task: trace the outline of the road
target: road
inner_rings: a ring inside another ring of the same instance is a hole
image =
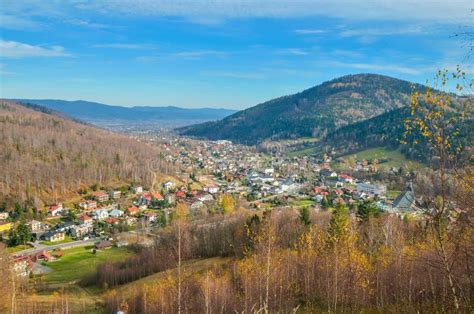
[[[88,246],[94,245],[98,240],[99,239],[92,239],[88,240],[82,240],[74,241],[66,243],[57,244],[49,246],[45,246],[37,247],[20,251],[14,253],[13,255],[16,256],[22,256],[31,255],[42,252],[43,251],[51,251],[55,249],[65,249],[77,247]]]

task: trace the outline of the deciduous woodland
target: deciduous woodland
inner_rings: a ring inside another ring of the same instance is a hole
[[[83,124],[45,112],[41,112],[7,101],[0,101],[0,174],[0,198],[10,203],[17,202],[36,208],[41,208],[44,202],[54,202],[71,192],[77,192],[81,187],[96,184],[103,185],[122,182],[132,182],[151,183],[154,171],[171,171],[158,157],[159,153],[156,149],[133,139]]]

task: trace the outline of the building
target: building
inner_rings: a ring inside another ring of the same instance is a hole
[[[3,233],[8,232],[12,229],[13,225],[11,222],[0,222],[0,233]]]
[[[43,224],[40,222],[35,220],[31,220],[28,224],[30,227],[32,232],[35,233],[42,231],[44,228],[43,229]]]
[[[78,206],[81,209],[86,210],[84,211],[93,210],[97,208],[97,202],[94,200],[87,200],[87,201],[79,203]]]
[[[81,225],[77,225],[73,226],[70,230],[71,236],[75,237],[76,238],[81,238],[89,234],[92,230],[91,226],[89,225],[83,224]]]
[[[121,195],[121,191],[120,191],[114,190],[116,191],[109,191],[109,198],[112,199],[120,199]]]
[[[359,183],[357,185],[357,191],[360,193],[366,193],[372,195],[383,195],[385,194],[387,190],[385,185],[379,184]]]
[[[109,214],[110,217],[117,218],[123,216],[124,212],[121,210],[117,209],[113,209]]]
[[[92,213],[92,217],[96,220],[103,220],[109,217],[109,214],[107,210],[103,209],[98,209],[100,210],[95,211]]]
[[[103,240],[105,241],[101,241],[95,244],[95,248],[98,250],[109,249],[113,247],[113,243],[109,241]]]
[[[219,187],[218,187],[215,185],[208,185],[210,186],[205,186],[203,189],[204,191],[209,193],[214,194],[219,192]]]
[[[102,191],[96,191],[98,192],[94,192],[92,195],[96,201],[101,202],[105,202],[109,200],[109,195],[106,193]]]
[[[9,213],[7,212],[0,212],[0,221],[2,221],[8,219],[9,215]]]
[[[413,189],[413,185],[410,181],[407,185],[405,190],[393,201],[392,206],[395,210],[402,212],[416,211],[421,209],[416,205],[416,201],[415,194]]]
[[[14,258],[13,265],[13,269],[14,273],[18,276],[25,277],[29,275],[32,268],[32,263],[30,257],[26,256],[19,256]]]
[[[93,219],[87,215],[83,214],[85,215],[81,215],[78,219],[81,224],[85,224],[88,225],[88,224],[92,225]]]
[[[127,207],[126,213],[131,216],[135,215],[139,213],[139,209],[137,207],[133,206],[128,208]]]
[[[143,187],[141,186],[134,186],[132,189],[135,194],[138,194],[143,193]]]
[[[176,186],[175,183],[169,180],[167,181],[163,184],[163,188],[168,191],[173,189],[177,187]]]
[[[61,213],[63,209],[63,207],[61,203],[57,203],[59,204],[54,204],[49,207],[48,210],[48,215],[53,216],[59,216]]]
[[[65,233],[61,231],[49,231],[47,232],[41,236],[45,241],[53,242],[57,242],[65,240]]]

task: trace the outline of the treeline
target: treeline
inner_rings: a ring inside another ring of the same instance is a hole
[[[159,158],[159,152],[154,148],[127,137],[75,122],[71,120],[28,108],[8,101],[1,101],[0,110],[0,177],[0,198],[7,200],[10,205],[16,202],[28,207],[39,208],[45,203],[54,202],[71,192],[77,192],[80,188],[94,184],[104,185],[115,182],[139,182],[145,185],[151,183],[155,171],[173,173],[171,167]]]
[[[107,288],[114,287],[137,280],[146,276],[175,267],[178,259],[178,240],[177,224],[171,226],[159,232],[153,246],[149,247],[132,247],[137,251],[135,255],[123,261],[102,264],[97,267],[96,271],[82,280],[80,285],[87,286],[94,285]],[[228,216],[223,220],[222,216],[209,218],[204,221],[184,225],[182,230],[181,249],[181,258],[184,260],[222,256],[244,256],[245,231],[241,228],[245,224],[247,215],[243,212],[239,214]]]
[[[124,307],[131,313],[164,313],[177,312],[180,305],[182,311],[196,313],[227,312],[291,312],[297,309],[313,312],[358,312],[362,311],[415,312],[454,311],[453,298],[443,267],[442,258],[434,248],[436,238],[426,226],[428,222],[414,221],[390,215],[365,215],[358,218],[341,204],[331,213],[299,212],[295,210],[286,210],[267,212],[257,215],[238,215],[238,219],[217,229],[203,225],[195,230],[188,226],[184,232],[184,259],[232,254],[235,258],[225,268],[219,267],[198,273],[186,273],[185,268],[180,278],[176,274],[123,295],[115,291],[106,298],[107,310],[111,312]],[[450,271],[455,281],[455,290],[459,303],[459,310],[466,312],[472,311],[474,291],[473,281],[472,256],[474,252],[474,232],[472,221],[461,219],[448,230],[449,242],[445,243],[446,252],[452,262]],[[175,252],[163,265],[163,269],[177,265]],[[176,251],[176,239],[159,243],[162,248],[171,245]],[[136,263],[129,271],[139,273],[145,264]],[[120,273],[120,264],[116,264],[108,279]],[[110,265],[102,267],[101,271],[106,273]],[[176,230],[169,230],[170,234],[176,234]],[[159,256],[157,263],[165,257]],[[178,280],[180,289],[178,297]]]

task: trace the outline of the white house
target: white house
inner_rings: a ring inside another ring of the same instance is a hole
[[[96,220],[103,220],[109,217],[109,214],[107,210],[104,209],[100,209],[92,213],[93,218]]]
[[[124,211],[117,209],[113,209],[109,214],[110,217],[117,218],[123,216],[124,212]]]

